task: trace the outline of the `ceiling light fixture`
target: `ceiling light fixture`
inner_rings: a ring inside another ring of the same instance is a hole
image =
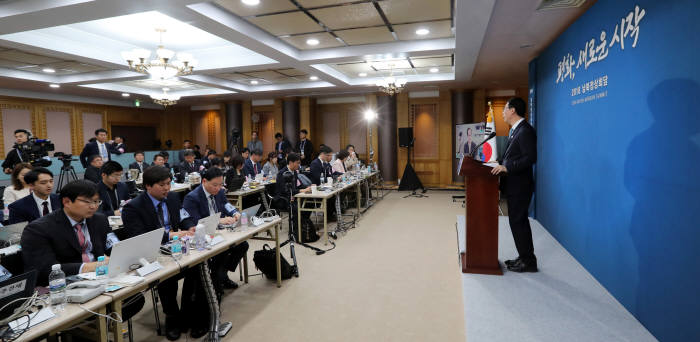
[[[176,52],[164,48],[162,41],[162,37],[166,30],[158,27],[156,30],[160,35],[160,42],[156,51],[156,60],[147,61],[151,54],[151,50],[141,49],[136,49],[129,51],[123,51],[121,54],[128,64],[130,69],[145,74],[150,74],[153,79],[163,80],[178,76],[191,74],[197,62],[189,53],[177,53],[177,60],[172,61]]]
[[[163,93],[161,94],[153,94],[149,96],[153,99],[154,103],[162,105],[165,107],[176,104],[180,97],[179,95],[168,94],[167,91],[171,90],[165,86],[163,89],[162,87]]]
[[[49,86],[52,88],[60,88],[60,85],[58,84],[50,84]]]
[[[315,81],[319,79],[317,76],[310,76],[310,77],[309,79],[313,81]]]
[[[253,85],[257,85],[259,82],[257,80],[253,80],[249,82]]]
[[[47,73],[55,73],[55,69],[49,68],[45,68],[41,70],[44,72]]]
[[[366,77],[367,75],[367,73],[363,72],[362,72],[357,75],[360,77]]]
[[[394,95],[400,93],[404,88],[408,80],[401,78],[396,79],[393,75],[393,68],[394,64],[390,63],[388,66],[390,67],[390,75],[387,77],[385,77],[376,82],[376,86],[378,86],[379,90],[389,95]]]
[[[122,93],[121,96],[124,97],[128,97],[131,95],[128,93]]]
[[[431,32],[428,29],[422,28],[417,30],[414,32],[418,35],[422,35],[421,36],[429,34]]]
[[[436,73],[439,72],[439,68],[435,67],[431,68],[428,70],[432,73]]]
[[[306,41],[306,43],[309,45],[314,46],[319,44],[319,40],[314,38],[311,38]]]
[[[255,6],[259,5],[260,1],[261,0],[241,0],[242,3],[249,6]]]

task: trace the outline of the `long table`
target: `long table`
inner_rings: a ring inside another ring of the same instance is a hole
[[[244,209],[243,208],[243,199],[248,196],[259,194],[263,205],[266,210],[270,209],[269,203],[265,195],[266,186],[271,184],[275,184],[275,180],[268,180],[255,185],[255,186],[226,193],[227,198],[231,204],[240,210]]]

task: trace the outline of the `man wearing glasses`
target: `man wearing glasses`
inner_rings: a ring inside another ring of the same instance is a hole
[[[101,202],[101,207],[100,211],[107,216],[120,215],[120,204],[122,201],[129,200],[129,193],[128,186],[124,183],[120,181],[123,173],[123,168],[118,162],[112,161],[108,161],[101,167],[101,181],[98,185],[98,190]]]

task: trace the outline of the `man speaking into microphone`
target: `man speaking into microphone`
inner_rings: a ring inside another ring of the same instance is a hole
[[[492,174],[501,176],[500,188],[501,192],[507,199],[509,222],[517,250],[519,254],[518,258],[505,262],[509,270],[516,272],[537,272],[537,262],[534,251],[531,229],[528,217],[528,211],[534,188],[534,181],[532,167],[537,158],[535,129],[524,119],[526,108],[526,104],[523,99],[515,97],[509,99],[503,111],[503,120],[511,126],[504,154],[499,160],[499,165],[492,169]]]

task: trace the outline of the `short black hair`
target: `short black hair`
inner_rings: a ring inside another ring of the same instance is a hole
[[[195,154],[193,150],[191,149],[186,149],[183,154],[184,157],[189,156],[195,156]]]
[[[69,183],[62,187],[59,196],[61,200],[64,198],[69,198],[71,202],[75,202],[76,199],[81,196],[88,198],[92,198],[94,196],[98,193],[98,189],[96,184],[91,181],[87,180],[76,180]]]
[[[236,170],[239,166],[244,164],[244,158],[239,154],[233,156],[230,162],[232,167]]]
[[[338,152],[336,156],[337,159],[343,160],[349,157],[349,152],[346,150],[342,150]]]
[[[207,170],[206,170],[202,176],[202,178],[208,180],[206,181],[210,181],[215,178],[219,177],[223,177],[224,175],[223,171],[220,168],[216,167],[212,167]]]
[[[47,174],[53,178],[53,173],[46,168],[42,167],[35,167],[30,171],[26,173],[24,177],[25,183],[30,184],[34,184],[38,179],[40,174]]]
[[[295,153],[289,153],[287,157],[287,162],[288,164],[294,162],[299,161],[301,160],[299,155]]]
[[[24,133],[28,136],[31,135],[29,131],[25,129],[18,129],[14,131],[14,134],[20,133]]]
[[[161,182],[165,180],[171,180],[171,175],[170,171],[166,168],[157,165],[153,166],[147,167],[142,176],[144,186],[152,186],[157,183]]]
[[[232,157],[232,152],[227,150],[227,152],[226,150],[223,154],[223,157]]]
[[[301,133],[307,134],[308,136],[308,131],[305,129],[301,129],[300,132]]]
[[[154,162],[158,157],[163,157],[161,158],[165,159],[165,156],[164,156],[160,153],[156,154],[155,154],[153,158]]]
[[[326,145],[322,145],[319,149],[319,152],[322,153],[327,153],[325,154],[331,153],[333,152],[331,147],[330,149],[330,147]]]
[[[163,156],[166,160],[169,156],[169,153],[166,151],[160,151],[160,153],[159,154]]]
[[[246,147],[247,148],[243,148],[240,153],[242,154],[246,153],[250,153],[250,150]]]
[[[356,147],[352,144],[348,144],[345,149],[346,150],[350,148],[351,146],[354,150],[355,148]]]
[[[509,99],[507,103],[507,107],[515,109],[516,114],[521,117],[524,117],[526,112],[526,104],[524,100],[522,98],[518,97],[514,97]]]
[[[125,140],[122,136],[118,135],[113,135],[113,139],[120,138],[123,140]]]
[[[251,155],[255,155],[262,156],[262,151],[261,151],[257,149],[256,149],[252,151],[251,150]]]
[[[118,162],[110,160],[103,164],[102,168],[101,169],[101,174],[105,174],[108,176],[116,172],[120,172],[123,171],[123,167]]]
[[[184,143],[189,142],[191,143],[192,141],[188,139],[186,139],[182,142]]]
[[[107,130],[106,130],[103,128],[97,128],[99,129],[95,130],[94,135],[96,136],[100,134],[98,133],[105,132],[103,133],[108,134]]]
[[[217,157],[212,159],[211,158],[210,164],[209,162],[210,167],[223,167],[224,164],[223,159]]]
[[[136,151],[134,154],[134,156],[138,155],[139,154],[144,155],[145,157],[145,155],[144,151],[138,150],[140,151]]]
[[[197,150],[200,149],[200,146],[195,144],[193,147],[193,148]]]
[[[275,134],[275,138],[282,138],[283,136],[282,134],[278,132],[278,133]]]
[[[88,157],[88,163],[90,164],[97,158],[101,158],[103,157],[99,154],[95,154]]]
[[[211,149],[207,152],[207,156],[212,155],[212,154],[214,155],[218,153],[214,150],[212,149]]]

